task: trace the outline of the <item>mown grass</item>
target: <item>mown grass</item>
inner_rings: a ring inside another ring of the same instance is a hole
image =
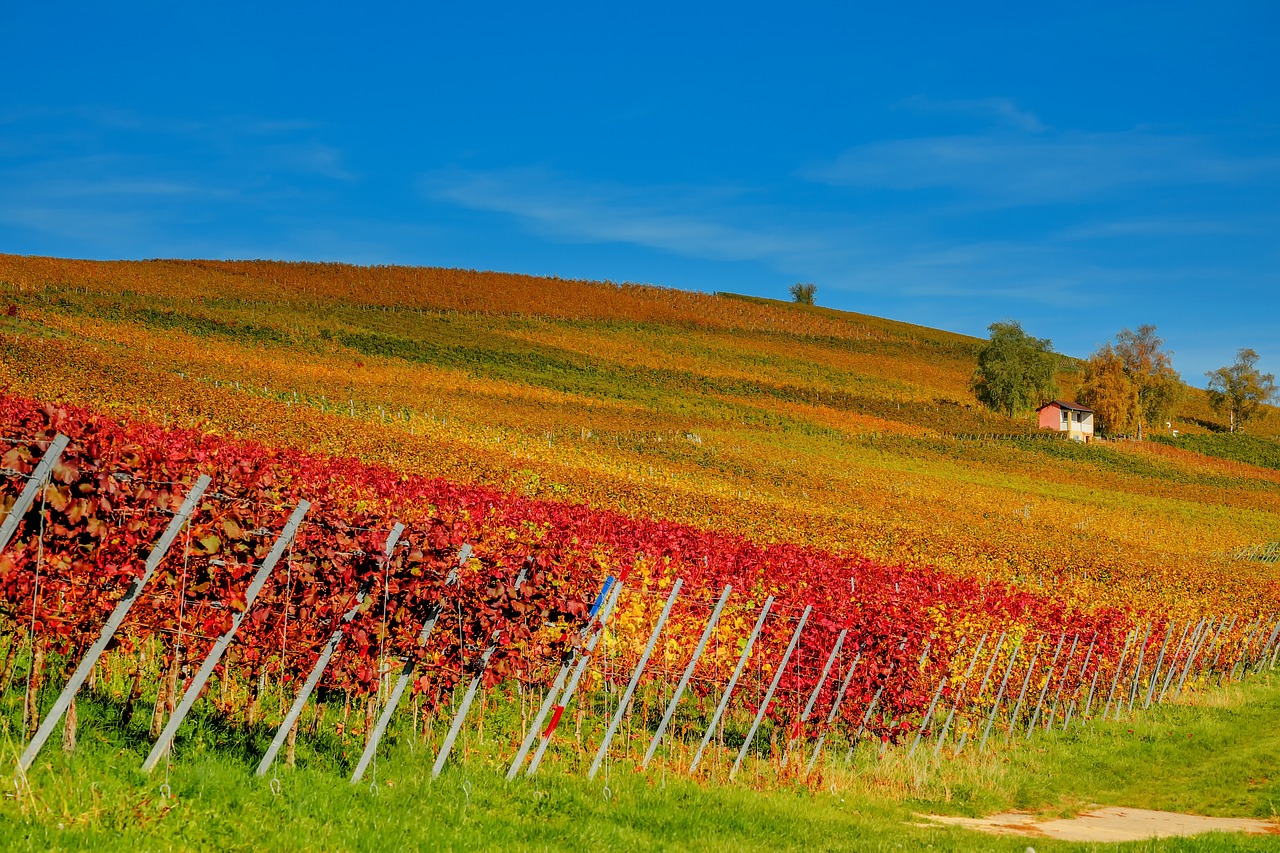
[[[1094,804],[1276,819],[1280,814],[1280,679],[1269,674],[1249,683],[1210,691],[1183,704],[1159,706],[1128,721],[1090,724],[979,753],[971,747],[961,758],[890,748],[882,757],[863,747],[850,769],[838,760],[844,750],[832,748],[821,775],[804,780],[777,771],[776,759],[747,764],[735,783],[725,779],[731,754],[717,753],[707,775],[692,780],[674,763],[637,774],[629,760],[614,761],[595,781],[587,781],[570,734],[537,778],[502,781],[510,742],[494,730],[481,745],[471,732],[468,757],[431,781],[432,748],[403,735],[387,746],[376,767],[376,782],[347,783],[354,752],[343,753],[340,739],[300,737],[297,768],[278,767],[264,780],[251,776],[268,729],[245,730],[201,711],[188,722],[171,766],[148,777],[137,770],[148,744],[141,725],[121,730],[110,698],[82,696],[79,751],[68,756],[49,746],[22,786],[11,789],[0,806],[0,846],[16,850],[492,850],[694,849],[699,850],[1026,850],[1029,839],[992,837],[961,829],[919,825],[923,813],[978,815],[1013,809],[1065,816]],[[1276,837],[1216,835],[1119,845],[1074,845],[1035,839],[1036,850],[1276,850]],[[10,713],[3,748],[10,767],[19,748]]]

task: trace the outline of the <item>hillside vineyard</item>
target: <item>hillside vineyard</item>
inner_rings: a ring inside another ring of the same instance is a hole
[[[302,682],[364,702],[370,732],[402,667],[414,714],[466,720],[466,687],[546,698],[519,733],[536,767],[581,678],[581,699],[621,693],[659,738],[681,700],[681,733],[696,766],[722,713],[742,734],[735,774],[763,721],[782,764],[796,748],[813,764],[828,734],[851,752],[861,742],[952,748],[1149,705],[1216,678],[1241,678],[1276,661],[1280,588],[1268,550],[1279,528],[1280,470],[1159,442],[1071,444],[976,406],[967,390],[977,340],[871,317],[739,297],[473,272],[257,262],[81,262],[0,256],[1,503],[13,532],[0,554],[0,600],[11,668],[24,641],[33,675],[24,716],[31,734],[45,714],[39,682],[82,659],[202,474],[211,481],[111,639],[102,666],[128,667],[144,651],[160,658],[156,719],[173,713],[201,661],[227,636],[226,656],[210,665],[225,713],[255,718],[264,685],[305,702]],[[1192,394],[1178,427],[1194,440],[1208,416],[1203,399]],[[69,441],[43,479],[38,466],[59,435]],[[609,754],[615,721],[590,772]],[[613,747],[638,760],[645,744]],[[10,514],[31,482],[32,503]],[[254,588],[265,561],[280,561]]]

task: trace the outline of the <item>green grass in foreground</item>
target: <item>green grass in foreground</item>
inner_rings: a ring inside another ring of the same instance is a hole
[[[1002,851],[1092,849],[1141,850],[1277,850],[1280,838],[1219,835],[1122,845],[1073,845],[915,825],[923,812],[979,815],[1013,808],[1066,815],[1093,803],[1275,819],[1280,809],[1280,677],[1270,675],[1197,698],[1195,704],[1159,707],[1128,722],[1091,725],[992,753],[935,761],[921,750],[912,760],[892,749],[880,760],[864,747],[852,771],[831,769],[810,788],[776,778],[770,766],[745,769],[736,785],[692,780],[673,770],[637,775],[626,761],[613,764],[607,782],[551,765],[535,781],[504,782],[506,746],[491,756],[479,752],[464,766],[450,766],[438,780],[429,780],[430,750],[397,743],[378,761],[378,786],[347,784],[348,760],[308,755],[300,739],[298,770],[278,769],[279,789],[251,776],[261,738],[231,742],[208,717],[190,722],[168,778],[172,797],[162,797],[163,770],[148,779],[138,771],[146,741],[110,725],[111,706],[82,698],[79,752],[67,757],[51,744],[29,776],[30,788],[7,794],[0,805],[0,848],[18,850],[285,850],[542,849],[877,850]],[[10,737],[2,748],[11,767],[19,745]],[[729,758],[721,755],[715,775],[722,779]]]

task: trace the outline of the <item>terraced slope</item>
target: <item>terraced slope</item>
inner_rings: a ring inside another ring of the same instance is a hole
[[[1074,446],[1037,437],[1028,421],[1012,421],[977,407],[967,389],[979,340],[862,315],[725,295],[450,270],[256,262],[86,262],[0,256],[0,298],[9,309],[0,321],[0,381],[17,393],[387,464],[403,470],[743,534],[758,541],[810,544],[890,563],[927,564],[981,578],[999,577],[1085,605],[1145,603],[1195,611],[1249,603],[1264,610],[1280,596],[1272,563],[1230,558],[1280,538],[1280,476],[1266,454],[1227,452],[1208,443]],[[1193,395],[1175,426],[1195,435],[1211,417],[1202,397]],[[1274,413],[1261,432],[1280,432]],[[1067,393],[1077,377],[1063,373]],[[1280,444],[1254,436],[1267,450]]]

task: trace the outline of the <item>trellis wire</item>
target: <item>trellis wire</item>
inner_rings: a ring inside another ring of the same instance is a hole
[[[751,633],[747,639],[737,665],[723,693],[689,769],[690,774],[695,771],[707,746],[715,733],[718,725],[730,700],[733,691],[744,669],[753,647],[774,602],[774,595],[768,595]]]
[[[670,614],[672,608],[683,584],[683,579],[678,578],[675,582],[641,656],[634,669],[632,676],[612,718],[588,773],[588,778],[593,780],[608,751],[610,743],[624,714],[629,706],[639,680]]]
[[[270,552],[251,582],[245,594],[245,609],[233,614],[231,626],[217,641],[205,660],[158,740],[142,765],[143,772],[150,772],[167,751],[177,730],[202,690],[208,678],[233,640],[241,623],[249,611],[271,572],[283,554],[286,546],[296,532],[310,506],[310,501],[300,500]]]
[[[57,724],[67,710],[81,686],[125,619],[128,613],[182,529],[211,481],[207,475],[202,475],[187,496],[177,513],[152,550],[145,564],[143,574],[133,582],[123,598],[116,606],[101,630],[100,636],[84,655],[53,706],[19,759],[19,767],[24,771],[29,768]]]
[[[787,648],[781,660],[775,670],[774,676],[766,693],[761,701],[752,725],[737,756],[729,775],[731,780],[736,776],[749,749],[760,724],[785,671],[787,665],[799,641],[802,632],[812,611],[812,605],[807,605],[800,618]]]

